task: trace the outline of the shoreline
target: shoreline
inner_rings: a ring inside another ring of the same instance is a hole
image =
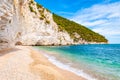
[[[43,53],[44,56],[47,57],[48,60],[53,64],[61,69],[69,71],[73,73],[78,76],[85,78],[87,80],[98,80],[92,76],[91,76],[85,72],[81,69],[76,68],[68,64],[70,63],[70,64],[72,63],[68,60],[70,59],[64,59],[66,58],[62,59],[61,60],[62,56],[59,55],[59,52],[54,51],[56,52],[50,52],[44,49],[39,49],[36,47],[35,49],[33,46],[33,48],[41,53]]]
[[[16,46],[15,48],[18,50],[9,51],[8,54],[6,50],[6,54],[0,56],[0,63],[1,61],[0,70],[0,79],[7,80],[15,80],[13,79],[18,80],[87,80],[85,79],[84,78],[77,75],[69,71],[65,70],[62,69],[58,67],[49,61],[48,58],[43,55],[43,52],[42,54],[38,51],[31,47],[25,46]],[[5,53],[1,51],[0,54],[1,54]],[[16,74],[13,73],[15,72]]]

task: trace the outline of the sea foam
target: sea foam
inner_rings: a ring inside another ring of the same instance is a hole
[[[98,80],[94,78],[89,75],[82,70],[77,69],[72,67],[69,65],[63,63],[57,60],[54,56],[49,56],[51,55],[44,54],[44,56],[46,56],[50,62],[54,64],[55,65],[60,68],[71,72],[75,74],[84,78],[88,80]]]

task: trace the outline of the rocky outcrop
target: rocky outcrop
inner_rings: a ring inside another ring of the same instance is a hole
[[[68,33],[64,31],[60,32],[59,30],[58,32],[58,27],[56,23],[53,20],[52,14],[46,9],[41,6],[32,0],[4,0],[0,1],[0,48],[9,47],[10,47],[16,44],[23,45],[62,45],[71,44],[73,42]]]

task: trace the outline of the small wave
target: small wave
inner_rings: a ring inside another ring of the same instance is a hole
[[[47,55],[48,54],[44,54],[48,59],[48,60],[58,67],[65,70],[75,73],[76,75],[81,76],[88,80],[98,80],[94,78],[87,74],[81,70],[79,70],[74,68],[69,65],[67,65],[57,60],[56,59],[55,57]]]

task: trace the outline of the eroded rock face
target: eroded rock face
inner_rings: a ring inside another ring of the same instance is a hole
[[[32,0],[1,0],[0,3],[0,49],[1,49],[13,46],[16,44],[23,45],[64,45],[73,43],[73,41],[70,37],[68,33],[64,31],[65,32],[62,32],[58,31],[58,27],[56,23],[53,20],[52,14],[47,10]]]
[[[12,46],[13,36],[12,28],[13,29],[14,29],[14,25],[13,27],[11,27],[12,23],[13,11],[13,7],[12,2],[13,4],[12,0],[11,1],[9,0],[0,0],[0,48],[2,49],[7,47]]]

